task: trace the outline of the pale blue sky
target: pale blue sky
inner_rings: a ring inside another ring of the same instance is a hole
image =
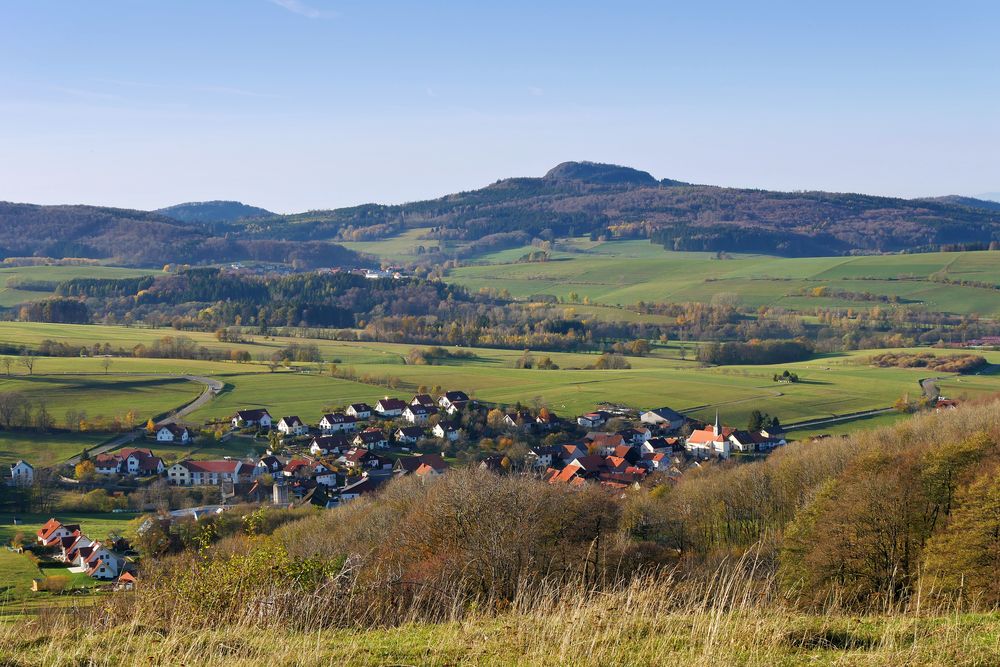
[[[633,1],[379,2],[375,0],[0,0],[0,199],[44,203],[83,203],[152,208],[188,200],[235,199],[285,212],[369,202],[401,202],[472,188],[512,175],[539,175],[559,161],[587,159],[627,164],[663,177],[715,184],[781,189],[821,189],[912,196],[1000,191],[1000,3],[983,1]]]

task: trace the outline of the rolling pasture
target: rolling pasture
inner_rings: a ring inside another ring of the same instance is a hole
[[[1000,315],[1000,290],[931,281],[931,276],[956,281],[976,281],[1000,286],[1000,252],[938,253],[848,257],[782,258],[763,256],[736,256],[731,259],[716,259],[710,253],[671,253],[644,242],[642,253],[636,246],[640,241],[610,242],[578,253],[557,253],[551,262],[492,264],[462,267],[451,271],[446,279],[474,290],[482,288],[507,289],[515,298],[547,293],[567,300],[572,293],[602,305],[628,305],[640,302],[710,302],[717,293],[735,294],[745,307],[775,306],[795,310],[823,307],[868,307],[875,304],[832,297],[799,296],[798,291],[826,287],[833,291],[866,292],[898,298],[904,303],[934,311],[986,315]]]
[[[137,277],[157,272],[152,270],[105,266],[28,266],[24,267],[4,266],[0,265],[0,307],[8,307],[27,302],[40,300],[53,296],[53,290],[58,283],[75,278],[95,278],[104,279]]]
[[[771,366],[704,367],[689,358],[681,359],[676,343],[655,346],[651,357],[629,357],[632,368],[619,370],[587,370],[597,357],[586,353],[533,353],[536,359],[549,355],[559,370],[518,369],[515,365],[521,350],[468,349],[473,358],[448,360],[440,365],[411,365],[405,362],[412,345],[273,337],[241,344],[255,355],[279,349],[292,342],[316,344],[326,364],[302,363],[271,373],[264,364],[188,360],[112,358],[111,375],[101,375],[100,358],[39,358],[34,376],[27,376],[21,368],[13,378],[0,378],[0,391],[16,389],[38,398],[44,395],[50,410],[59,420],[68,406],[86,409],[89,416],[121,414],[134,407],[144,420],[148,413],[167,411],[189,401],[201,391],[201,386],[176,377],[152,377],[133,374],[194,375],[217,377],[226,385],[221,394],[187,418],[194,423],[228,419],[238,408],[265,407],[276,417],[294,414],[314,424],[323,411],[357,401],[372,402],[388,394],[407,398],[419,388],[463,389],[482,401],[506,405],[543,404],[565,417],[591,410],[601,402],[615,402],[642,409],[666,405],[710,421],[718,410],[724,422],[741,426],[754,408],[765,411],[788,423],[817,419],[888,407],[903,394],[920,395],[919,380],[928,376],[924,369],[874,368],[865,363],[872,351],[828,355],[804,362]],[[53,325],[0,322],[0,340],[38,341],[44,338],[61,338],[68,341],[108,341],[127,349],[133,344],[176,332],[111,326]],[[938,383],[943,393],[959,399],[1000,391],[1000,375],[949,376]],[[796,372],[802,380],[795,384],[776,384],[771,376],[786,369]],[[370,377],[370,384],[330,376],[330,362],[340,371]],[[234,347],[217,341],[209,334],[185,334],[208,346]],[[1000,363],[1000,353],[987,352],[990,362]],[[6,449],[21,456],[23,447]]]

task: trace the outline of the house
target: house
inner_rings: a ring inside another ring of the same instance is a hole
[[[348,407],[345,411],[347,415],[353,416],[359,420],[366,420],[370,418],[374,409],[366,403],[355,403],[348,406]]]
[[[251,427],[270,428],[272,423],[272,418],[266,409],[247,409],[238,411],[232,419],[232,424],[233,428],[238,428]]]
[[[600,426],[607,422],[611,418],[610,414],[604,411],[595,411],[578,417],[577,420],[578,425],[588,428],[595,428]]]
[[[358,418],[354,416],[340,413],[334,413],[330,414],[325,414],[319,422],[319,427],[323,434],[327,435],[338,432],[354,432],[357,428]]]
[[[372,493],[376,491],[384,479],[365,475],[357,481],[347,485],[340,490],[340,500],[343,502],[355,499],[362,495]]]
[[[585,479],[580,475],[581,468],[574,466],[567,466],[561,470],[548,469],[544,477],[549,484],[563,484],[571,486],[579,486],[586,483]]]
[[[422,466],[429,468],[424,474],[432,474],[437,475],[442,474],[447,471],[449,465],[440,454],[434,453],[430,454],[423,454],[415,456],[405,456],[398,458],[393,467],[394,474],[401,475],[413,474],[418,472]]]
[[[620,434],[598,433],[588,433],[584,441],[588,443],[588,449],[601,456],[607,456],[612,454],[617,448],[625,443],[624,439]]]
[[[720,426],[719,419],[717,414],[714,426],[695,430],[685,439],[685,448],[693,457],[703,459],[712,456],[717,456],[721,458],[729,458],[731,451],[731,444],[729,437],[735,429]]]
[[[625,444],[618,447],[617,446],[610,456],[618,457],[626,460],[631,465],[635,465],[642,460],[642,453],[640,448],[633,445]]]
[[[322,467],[323,471],[327,469],[318,464],[314,464],[311,460],[301,459],[292,459],[285,464],[282,473],[285,477],[293,477],[297,479],[307,479],[312,477],[315,473],[318,467]]]
[[[80,534],[80,526],[77,524],[63,524],[55,518],[51,518],[36,532],[36,538],[39,543],[47,546],[54,545],[63,538],[75,534]]]
[[[560,421],[558,417],[555,413],[543,408],[535,419],[535,423],[541,428],[545,430],[550,430],[558,425]]]
[[[338,459],[348,468],[359,469],[386,470],[392,468],[392,462],[362,447],[356,447],[348,451]]]
[[[640,449],[643,454],[664,453],[668,454],[677,453],[684,451],[683,445],[680,443],[680,439],[675,437],[668,438],[658,437],[653,437],[641,444]]]
[[[417,394],[410,400],[410,405],[419,405],[428,408],[435,407],[436,404],[433,398],[428,394]]]
[[[144,448],[122,448],[115,453],[121,458],[121,473],[131,476],[146,476],[162,474],[166,468],[162,459],[154,455],[151,450]]]
[[[399,399],[386,397],[377,402],[374,408],[375,412],[386,418],[398,417],[402,415],[403,411],[408,407],[406,403]]]
[[[438,438],[450,441],[455,441],[459,439],[461,433],[460,429],[450,423],[441,422],[434,426],[432,430],[433,435]]]
[[[503,420],[504,425],[509,427],[514,428],[535,423],[535,421],[531,414],[526,410],[522,410],[512,413],[505,413]]]
[[[424,428],[417,426],[411,426],[407,427],[402,427],[396,430],[394,436],[397,443],[409,445],[417,443],[420,439],[424,437],[425,433]]]
[[[935,411],[940,411],[957,409],[959,405],[959,401],[952,399],[948,399],[940,396],[935,402],[934,407]]]
[[[33,484],[34,478],[34,471],[33,466],[23,460],[18,460],[17,462],[10,465],[10,484],[13,486],[29,486]]]
[[[190,442],[191,438],[189,430],[185,427],[171,423],[159,427],[156,431],[156,442],[186,444]]]
[[[313,438],[310,448],[310,452],[315,456],[334,454],[339,454],[350,447],[350,443],[346,435],[339,433],[332,435],[326,435]]]
[[[734,430],[729,436],[729,441],[734,449],[741,452],[766,452],[770,451],[776,447],[787,443],[783,438],[773,436],[766,431],[758,431]]]
[[[671,465],[671,458],[669,454],[665,453],[645,453],[642,460],[643,464],[653,471],[662,472],[668,470]]]
[[[405,407],[401,415],[403,419],[414,424],[425,424],[433,414],[437,414],[438,411],[436,407],[427,407],[420,405],[414,405],[412,404]]]
[[[187,460],[179,462],[170,467],[167,472],[167,478],[169,483],[180,486],[219,485],[224,481],[238,483],[241,476],[251,476],[251,467],[237,460],[225,459],[210,461],[199,461]]]
[[[277,424],[277,430],[286,435],[298,436],[308,434],[308,427],[295,415],[283,417]]]
[[[603,471],[607,469],[606,457],[598,455],[587,455],[575,459],[568,463],[566,467],[575,467],[579,468],[578,474],[587,477],[595,477]]]
[[[641,427],[639,428],[629,428],[618,432],[623,438],[626,443],[639,445],[652,437],[652,433],[647,427]]]
[[[109,581],[116,578],[118,571],[112,561],[99,558],[87,569],[87,574],[93,578],[104,581]]]
[[[640,417],[640,421],[645,424],[658,427],[663,430],[670,431],[678,429],[684,424],[685,420],[684,416],[668,407],[662,407],[641,413]]]
[[[587,451],[578,445],[574,444],[566,444],[559,447],[559,461],[564,465],[568,464],[575,460],[587,455]]]
[[[355,447],[363,447],[369,449],[383,449],[388,448],[389,443],[385,436],[380,429],[371,428],[357,434],[351,442]]]
[[[537,468],[547,468],[552,467],[555,461],[560,458],[561,447],[553,446],[538,446],[530,449],[526,456],[526,461],[530,467]]]
[[[448,391],[441,396],[438,401],[439,406],[448,414],[453,415],[462,410],[467,406],[470,400],[467,394],[461,391]]]
[[[268,455],[259,459],[254,469],[253,474],[254,477],[264,474],[276,475],[284,469],[285,463],[278,456],[272,455]]]
[[[78,534],[62,538],[57,558],[65,563],[72,563],[76,558],[77,552],[84,547],[89,547],[93,542],[90,538],[82,534]]]

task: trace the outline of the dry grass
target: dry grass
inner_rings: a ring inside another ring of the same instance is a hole
[[[391,626],[347,627],[313,626],[310,618],[299,618],[291,630],[283,611],[260,614],[260,599],[248,599],[246,607],[256,613],[194,624],[154,622],[139,593],[123,596],[102,611],[81,609],[50,613],[0,628],[0,661],[12,665],[252,665],[263,664],[316,665],[338,663],[356,665],[410,664],[651,665],[786,665],[809,664],[850,665],[994,665],[1000,660],[1000,615],[910,611],[852,616],[797,613],[769,596],[771,586],[751,577],[752,563],[745,563],[698,584],[676,582],[665,575],[658,579],[639,579],[606,593],[545,586],[520,597],[504,610],[464,607],[448,603],[449,617],[433,624],[421,620],[426,610],[414,604],[410,616]],[[315,599],[295,612],[304,614],[341,603],[333,597]]]

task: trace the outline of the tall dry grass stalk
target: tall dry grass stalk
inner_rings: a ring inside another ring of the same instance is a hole
[[[254,588],[235,606],[202,611],[160,589],[113,596],[94,608],[54,610],[0,627],[0,654],[5,664],[42,665],[110,665],[375,664],[666,664],[682,660],[689,665],[798,663],[821,659],[842,664],[992,664],[989,657],[1000,658],[1000,616],[960,614],[957,608],[918,606],[872,609],[869,613],[843,617],[832,609],[804,615],[775,595],[776,587],[768,575],[759,576],[753,552],[701,579],[682,578],[675,572],[651,573],[589,589],[580,582],[549,580],[525,587],[513,600],[462,597],[460,581],[449,589],[396,586],[380,591],[330,587],[300,597],[266,584]]]

